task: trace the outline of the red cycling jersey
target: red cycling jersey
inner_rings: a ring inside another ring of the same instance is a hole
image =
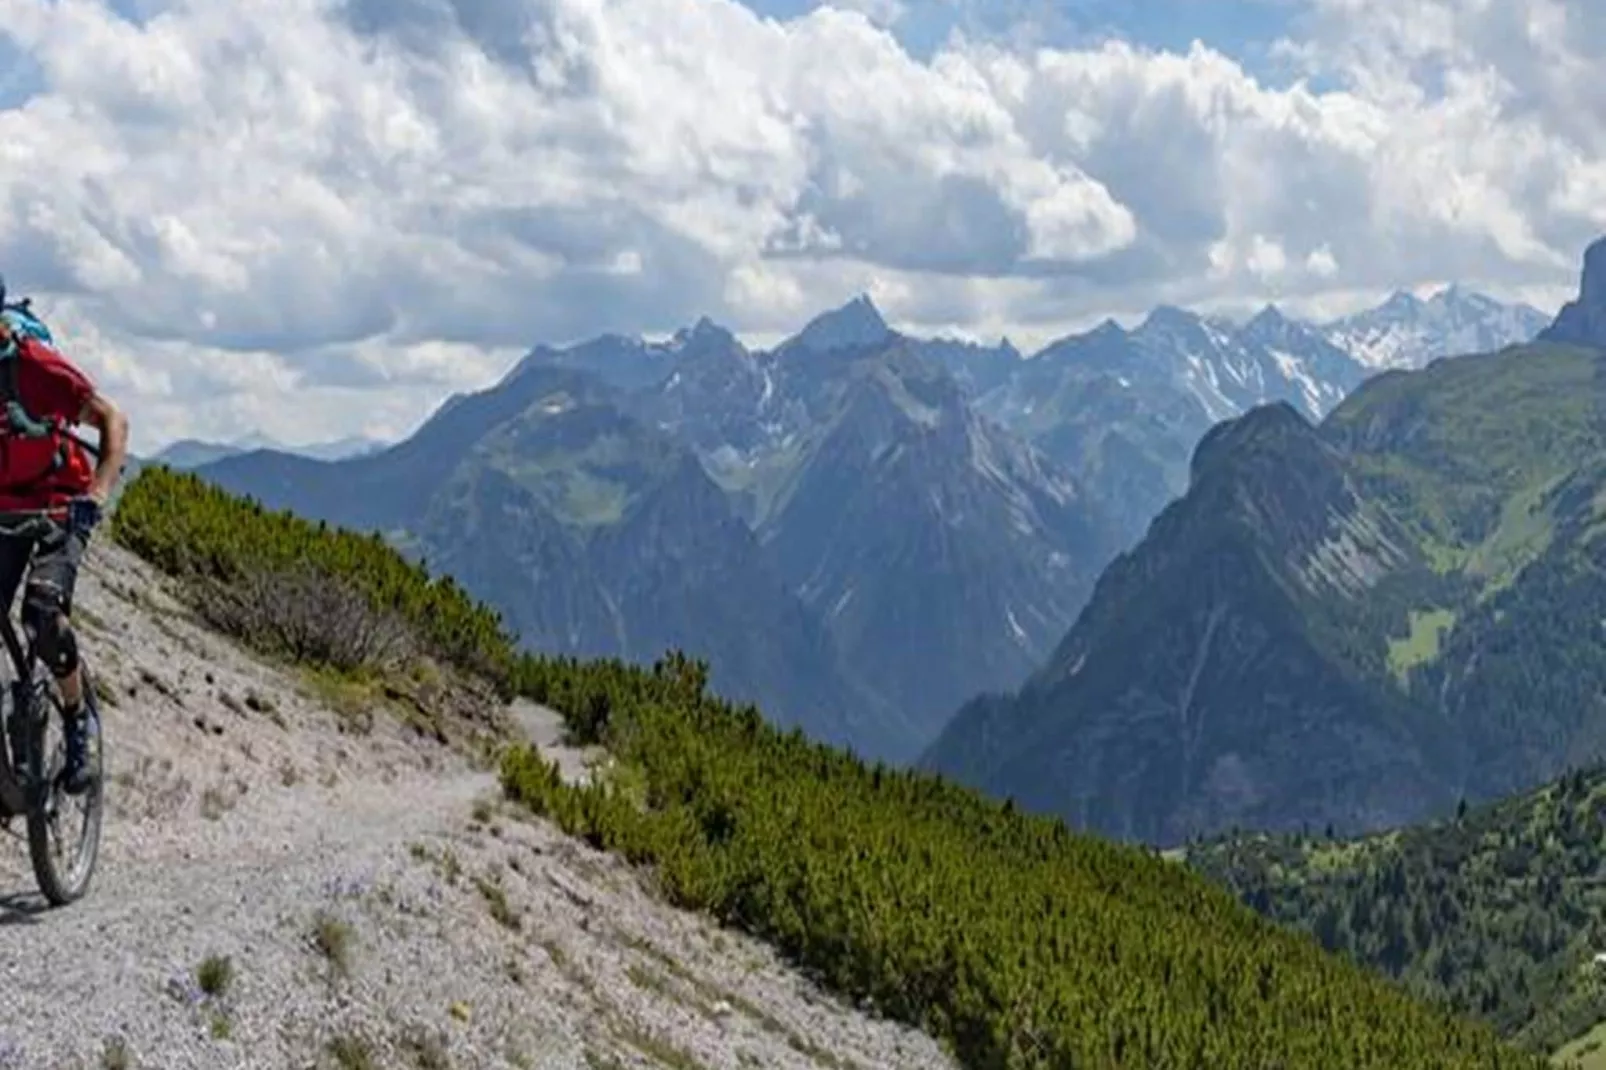
[[[57,350],[41,340],[19,334],[15,337],[17,348],[16,388],[23,408],[33,419],[55,422],[59,430],[43,438],[30,438],[7,426],[4,410],[0,407],[0,511],[52,508],[86,492],[93,481],[94,465],[86,450],[59,429],[79,423],[95,390],[92,381]]]

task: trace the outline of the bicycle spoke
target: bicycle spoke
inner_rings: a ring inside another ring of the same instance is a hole
[[[104,752],[97,747],[94,778],[86,791],[77,795],[69,794],[58,780],[65,767],[65,730],[52,682],[43,681],[38,697],[48,711],[39,743],[45,757],[43,782],[49,787],[30,820],[29,839],[42,889],[57,906],[76,899],[86,889],[97,858],[104,798]]]

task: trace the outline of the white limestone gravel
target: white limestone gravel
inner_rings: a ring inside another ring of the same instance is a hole
[[[80,1068],[615,1068],[944,1068],[957,1064],[918,1032],[861,1014],[789,970],[763,945],[660,903],[645,876],[501,802],[493,771],[384,717],[364,734],[305,678],[267,664],[199,624],[151,567],[102,539],[89,553],[78,599],[85,652],[116,701],[103,703],[111,779],[100,864],[87,898],[61,910],[43,908],[20,839],[0,837],[0,1070]],[[587,756],[563,747],[552,712],[525,703],[500,712],[509,727],[561,760],[567,776],[585,776]],[[196,978],[208,957],[227,957],[230,978],[218,995],[203,993]]]

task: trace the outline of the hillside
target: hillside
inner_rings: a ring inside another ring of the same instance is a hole
[[[1606,869],[1601,848],[1606,847],[1606,767],[1578,770],[1537,791],[1461,811],[1454,819],[1354,841],[1304,835],[1242,837],[1188,845],[1185,858],[1194,868],[1230,888],[1248,904],[1279,922],[1313,933],[1324,946],[1399,980],[1415,993],[1467,1015],[1479,1017],[1533,1051],[1554,1052],[1606,1021],[1606,976],[1597,957],[1606,949]]]
[[[1462,796],[1475,802],[1527,789],[1606,751],[1599,697],[1606,689],[1606,660],[1592,640],[1606,595],[1598,543],[1606,464],[1599,351],[1538,343],[1372,377],[1316,426],[1288,405],[1267,406],[1212,429],[1195,450],[1188,493],[1161,513],[1140,545],[1114,562],[1057,652],[1016,695],[978,697],[953,721],[922,762],[1025,805],[1116,836],[1166,844],[1234,828],[1371,830],[1441,815]]]
[[[98,673],[113,779],[96,880],[85,900],[59,911],[41,910],[23,843],[0,837],[0,930],[5,933],[8,1012],[0,1022],[0,1064],[12,1070],[129,1066],[175,1070],[385,1067],[585,1068],[738,1067],[954,1067],[932,1042],[913,1031],[856,1013],[783,965],[765,945],[664,907],[632,869],[504,803],[483,744],[532,738],[573,777],[586,778],[592,755],[560,744],[556,716],[522,700],[509,706],[478,688],[437,688],[430,673],[390,680],[400,699],[355,679],[254,654],[196,615],[187,588],[105,539],[89,553],[77,604],[86,657]],[[442,718],[424,720],[415,698]]]
[[[1490,1032],[1421,1007],[1387,984],[1275,927],[1195,875],[1146,851],[1091,840],[929,777],[889,771],[767,726],[757,712],[708,698],[704,668],[673,653],[652,669],[516,655],[491,616],[469,604],[451,582],[433,581],[380,543],[259,510],[190,479],[156,470],[130,488],[117,513],[118,538],[174,570],[188,590],[237,590],[293,561],[318,572],[317,586],[405,623],[414,650],[442,660],[448,674],[478,664],[497,688],[564,711],[573,748],[599,742],[610,758],[581,780],[573,757],[516,746],[501,758],[501,780],[509,798],[634,865],[671,902],[709,915],[730,927],[701,947],[748,946],[728,929],[757,934],[826,987],[891,1019],[920,1024],[969,1066],[1247,1065],[1388,1067],[1538,1067],[1543,1064],[1497,1044]],[[531,866],[581,910],[587,933],[621,925],[597,897],[608,881],[596,876],[587,889],[544,873],[576,856],[549,839],[538,856],[517,849],[518,821],[483,814],[488,848],[504,861],[502,888],[522,887]],[[423,908],[389,933],[396,940],[473,941],[456,926],[435,927],[455,897],[399,885],[376,901]],[[632,1009],[636,990],[613,980],[580,986],[603,1003],[592,1036],[614,1036],[620,1049],[653,1042]],[[440,957],[399,957],[383,992],[427,982],[413,1012],[464,996]],[[657,1060],[672,1066],[782,1064],[723,1045],[668,1048],[693,1035],[657,1033]],[[845,1056],[815,1047],[839,1032],[807,1032],[804,1058],[832,1066],[895,1064],[890,1045]],[[684,971],[639,960],[622,971],[631,985],[672,990],[704,1010],[683,985]],[[285,649],[283,631],[197,603],[263,649]],[[535,947],[574,913],[542,914],[543,899],[517,923]],[[495,1010],[475,1002],[444,1027],[460,1036],[482,1020],[505,1052]],[[518,1006],[547,1026],[566,1012],[538,988]],[[717,1019],[746,1010],[751,994],[738,988],[706,1009]],[[328,847],[346,842],[332,814],[327,824],[293,826]],[[532,950],[524,983],[574,961],[567,953],[543,960]],[[435,790],[410,779],[405,788],[413,816],[430,807]],[[508,919],[494,882],[480,892],[479,910]],[[480,968],[520,984],[504,960],[479,950]],[[944,1063],[908,1039],[900,1042],[912,1066]],[[191,922],[183,952],[202,954],[206,929]],[[421,873],[442,853],[426,842],[413,863]],[[328,1032],[346,1027],[354,1010],[320,1023]],[[352,828],[352,838],[378,849],[373,829]],[[290,875],[270,887],[299,901]],[[342,865],[338,890],[351,894],[353,869]],[[335,999],[313,984],[297,1000]],[[277,836],[265,836],[249,852],[272,851]],[[249,908],[224,894],[223,913]],[[279,938],[294,945],[295,915]],[[414,820],[388,807],[384,822]]]
[[[614,656],[649,661],[668,646],[695,649],[710,659],[719,685],[734,696],[760,703],[784,725],[802,724],[812,735],[878,755],[904,757],[919,740],[846,665],[827,630],[792,591],[690,450],[636,416],[621,394],[592,375],[531,360],[489,389],[447,401],[412,437],[380,453],[340,462],[322,462],[259,450],[200,467],[201,475],[216,484],[331,523],[384,533],[398,545],[456,576],[473,595],[493,604],[531,647],[589,657]]]

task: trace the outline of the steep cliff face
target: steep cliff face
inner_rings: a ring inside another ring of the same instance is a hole
[[[759,534],[788,583],[821,614],[859,674],[874,679],[893,704],[906,713],[923,742],[932,738],[962,695],[1019,684],[1041,660],[1084,602],[1095,570],[1114,546],[1100,509],[1048,461],[970,411],[956,382],[906,350],[868,354],[850,370],[831,423],[809,445]]]
[[[1373,682],[1366,658],[1342,642],[1379,584],[1415,564],[1409,540],[1355,491],[1341,456],[1290,406],[1273,404],[1217,427],[1196,450],[1189,493],[1159,516],[1144,543],[1106,569],[1088,606],[1049,662],[1013,700],[985,699],[961,713],[925,759],[936,767],[1118,837],[1165,843],[1231,825],[1285,827],[1328,821],[1361,827],[1446,801],[1445,789],[1421,777],[1422,757],[1395,700]]]
[[[1580,278],[1579,296],[1563,307],[1552,325],[1540,333],[1539,341],[1579,345],[1606,350],[1606,236],[1591,244],[1586,251]]]

